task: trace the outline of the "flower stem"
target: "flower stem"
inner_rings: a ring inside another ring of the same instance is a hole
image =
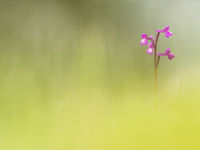
[[[155,67],[154,70],[154,110],[156,113],[157,107],[157,67]]]
[[[158,65],[160,58],[160,56],[157,57],[156,53],[157,55],[157,46],[160,33],[158,32],[156,36],[156,40],[154,46],[155,44],[154,51],[154,110],[156,113],[157,107],[157,73]]]
[[[155,69],[157,65],[157,59],[156,61],[157,57],[157,54],[156,56],[157,52],[157,45],[160,33],[159,31],[156,36],[156,40],[154,46],[155,44],[154,49],[154,65]]]

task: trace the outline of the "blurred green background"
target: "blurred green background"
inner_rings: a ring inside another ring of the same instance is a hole
[[[189,150],[199,150],[200,127],[200,92],[200,69],[200,53],[198,49],[200,30],[199,12],[200,2],[195,0],[104,0],[0,0],[0,150],[7,150]],[[168,46],[176,56],[172,62],[165,58],[160,59],[158,77],[158,98],[157,111],[153,112],[153,57],[146,54],[146,47],[139,45],[141,38],[141,33],[146,33],[150,35],[155,35],[155,29],[161,29],[169,24],[174,35],[167,40],[163,35],[159,41],[158,49],[163,52]]]

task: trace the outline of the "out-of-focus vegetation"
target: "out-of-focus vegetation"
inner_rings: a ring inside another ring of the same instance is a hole
[[[141,0],[21,0],[17,1],[11,0],[0,0],[0,150],[7,150],[139,150],[199,150],[200,124],[199,97],[200,99],[199,60],[198,40],[200,22],[197,20],[199,12],[199,2],[194,0],[188,1],[177,1],[151,0],[147,1]],[[169,40],[160,40],[159,50],[164,51],[169,46],[177,57],[171,62],[161,58],[159,69],[159,84],[157,112],[153,112],[153,58],[146,54],[145,48],[139,46],[141,33],[154,34],[154,30],[162,28],[166,25],[170,25],[174,35]]]

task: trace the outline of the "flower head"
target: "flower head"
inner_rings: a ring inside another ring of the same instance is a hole
[[[148,37],[147,34],[144,33],[141,35],[142,39],[140,43],[140,45],[148,45],[148,40],[152,41],[150,42],[147,50],[147,54],[148,54],[152,55],[153,53],[154,47],[153,40],[154,42],[153,37],[152,35]]]
[[[168,59],[171,60],[176,56],[172,53],[171,52],[170,48],[167,48],[165,52],[163,53],[157,53],[157,55],[162,56],[168,56]]]
[[[156,32],[163,33],[165,33],[165,36],[168,38],[173,35],[172,32],[169,31],[170,27],[168,26],[167,25],[164,29],[160,30],[156,30]]]
[[[148,54],[152,55],[154,51],[154,48],[153,43],[152,41],[149,45],[148,49],[147,50],[147,54]]]
[[[147,34],[144,33],[141,35],[142,39],[140,43],[140,45],[147,45],[148,43],[148,38]]]
[[[175,56],[173,53],[172,54],[171,52],[168,56],[168,59],[171,60],[176,57]]]

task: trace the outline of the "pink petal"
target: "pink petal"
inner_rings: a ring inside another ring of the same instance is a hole
[[[168,59],[171,60],[175,57],[175,55],[171,53],[168,55]]]
[[[171,27],[167,26],[161,31],[165,32],[165,33],[169,31],[170,28]]]
[[[162,32],[162,30],[154,30],[157,32]]]
[[[147,39],[148,38],[147,34],[143,33],[141,35],[142,39]]]
[[[151,36],[153,35],[149,36],[149,38],[153,40],[153,36]]]
[[[140,43],[140,45],[148,45],[148,40],[146,39],[142,39]]]
[[[165,36],[168,38],[171,36],[172,36],[172,32],[168,32],[170,31],[166,32]]]
[[[147,50],[147,54],[148,54],[152,55],[153,53],[153,48],[148,48]]]
[[[148,45],[148,40],[145,40],[144,45]]]
[[[149,48],[154,48],[154,47],[152,42],[149,43]]]
[[[168,56],[169,55],[171,51],[170,52],[170,48],[167,48],[164,54],[166,56]]]
[[[145,39],[142,39],[140,43],[140,45],[144,45]]]

